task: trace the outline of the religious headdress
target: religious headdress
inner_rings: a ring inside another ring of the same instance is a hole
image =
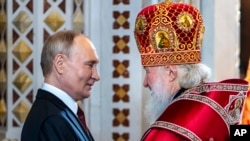
[[[166,1],[161,3],[148,6],[142,9],[138,14],[136,18],[135,25],[134,33],[136,41],[141,56],[142,66],[156,66],[170,64],[188,64],[199,63],[201,60],[201,47],[205,28],[202,17],[199,11],[194,6],[183,3],[175,3],[170,1]]]

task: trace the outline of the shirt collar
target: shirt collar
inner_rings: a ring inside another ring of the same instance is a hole
[[[64,102],[73,112],[73,113],[77,114],[77,102],[74,101],[67,93],[56,87],[47,83],[43,83],[42,87],[40,88],[47,91],[51,93]]]

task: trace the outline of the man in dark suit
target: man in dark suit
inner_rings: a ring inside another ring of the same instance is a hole
[[[34,102],[23,126],[21,137],[21,141],[92,141],[94,140],[89,130],[86,125],[83,111],[78,107],[77,102],[89,97],[91,88],[94,84],[94,83],[100,79],[99,75],[97,71],[97,66],[99,59],[94,46],[88,38],[82,34],[69,30],[65,30],[56,33],[50,37],[48,39],[45,43],[41,56],[41,66],[45,80],[41,88],[37,93],[35,102]],[[78,118],[79,111],[82,115],[82,119]]]

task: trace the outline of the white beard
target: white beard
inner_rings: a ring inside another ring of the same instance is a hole
[[[162,114],[169,104],[170,103],[170,99],[158,97],[154,95],[151,96],[153,97],[150,97],[147,101],[144,113],[147,121],[150,125],[156,121],[158,117]]]
[[[146,102],[146,104],[144,114],[146,118],[147,121],[150,125],[155,122],[164,111],[167,107],[171,101],[172,97],[173,96],[170,96],[169,92],[164,85],[163,80],[159,77],[157,82],[152,88],[151,97],[148,97],[148,99]]]

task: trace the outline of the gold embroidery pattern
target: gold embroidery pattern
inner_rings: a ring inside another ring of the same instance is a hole
[[[175,33],[173,28],[169,25],[170,26],[158,26],[153,29],[150,33],[150,41],[155,52],[165,52],[173,50],[178,46],[178,44]],[[165,43],[168,42],[167,44]]]
[[[242,110],[245,97],[243,93],[244,92],[241,92],[238,94],[242,96],[230,96],[230,99],[228,104],[225,108],[229,115],[230,121],[231,119],[231,124],[238,124],[240,123],[241,113]]]
[[[239,109],[238,104],[240,103],[234,103],[237,101],[241,101],[240,106],[241,107],[242,107],[245,97],[244,93],[246,93],[248,89],[248,85],[229,84],[223,83],[212,83],[208,84],[204,84],[193,88],[186,91],[179,97],[175,100],[185,99],[189,99],[198,101],[203,102],[208,105],[218,113],[220,114],[227,125],[239,123],[240,117],[235,117],[235,114],[231,111],[235,108]],[[222,107],[216,102],[208,97],[200,95],[199,94],[204,92],[208,92],[211,91],[227,91],[237,93],[236,95],[230,95],[228,100],[228,104],[224,107]],[[236,107],[232,108],[231,108],[233,104],[236,104]],[[237,116],[240,116],[240,114],[237,114]]]
[[[184,31],[190,31],[194,26],[195,21],[192,16],[192,15],[186,12],[183,12],[179,14],[177,18],[177,25],[179,28],[180,29]]]
[[[182,135],[188,138],[193,141],[202,141],[196,134],[191,131],[187,129],[172,123],[163,121],[157,121],[153,124],[152,124],[151,128],[154,127],[158,127],[170,130],[177,133]]]
[[[140,16],[136,19],[135,30],[136,32],[140,34],[143,34],[145,32],[147,23],[146,20],[145,16]]]
[[[237,123],[235,119],[231,118],[229,112],[233,110],[231,109],[236,109],[237,105],[241,105],[242,108],[242,102],[244,101],[245,97],[245,93],[246,93],[248,89],[248,85],[246,83],[245,85],[239,84],[218,83],[207,83],[190,89],[186,91],[172,102],[173,103],[174,103],[180,100],[188,100],[197,101],[206,104],[218,114],[224,122],[227,128],[228,134],[229,132],[229,125]],[[155,127],[167,129],[176,133],[183,135],[183,136],[188,138],[193,141],[201,141],[201,139],[193,132],[188,129],[187,129],[176,124],[164,121],[156,121],[148,130],[144,135],[143,140],[154,126]],[[206,92],[210,92],[212,91],[225,91],[231,92],[233,93],[227,97],[229,97],[228,101],[230,102],[223,107],[218,103],[212,99],[207,96],[201,95],[201,93]],[[232,104],[236,108],[230,108]]]
[[[189,89],[184,92],[184,94],[193,93],[199,93],[211,91],[228,91],[239,92],[244,91],[246,92],[248,90],[248,86],[246,85],[233,84],[223,83],[211,83],[207,84],[203,84],[193,88]]]
[[[196,50],[198,51],[186,52],[185,54],[185,51],[181,52],[166,52],[163,54],[156,53],[152,54],[141,54],[142,64],[144,66],[165,65],[167,61],[170,64],[181,64],[186,61],[188,60],[190,64],[191,63],[196,63],[201,60],[200,59],[201,56],[200,51]]]
[[[151,66],[171,64],[186,64],[197,63],[201,61],[201,53],[200,53],[205,29],[201,15],[198,10],[194,7],[190,5],[182,3],[166,2],[161,3],[157,4],[146,7],[142,10],[138,14],[136,19],[134,32],[137,46],[140,53],[143,66]]]
[[[217,103],[208,97],[200,95],[190,94],[182,94],[182,95],[177,98],[177,99],[172,102],[174,102],[185,99],[201,102],[209,106],[215,111],[218,113],[219,113],[219,115],[223,120],[227,126],[228,131],[229,133],[229,127],[230,123],[231,123],[227,113],[223,107],[222,107]]]

